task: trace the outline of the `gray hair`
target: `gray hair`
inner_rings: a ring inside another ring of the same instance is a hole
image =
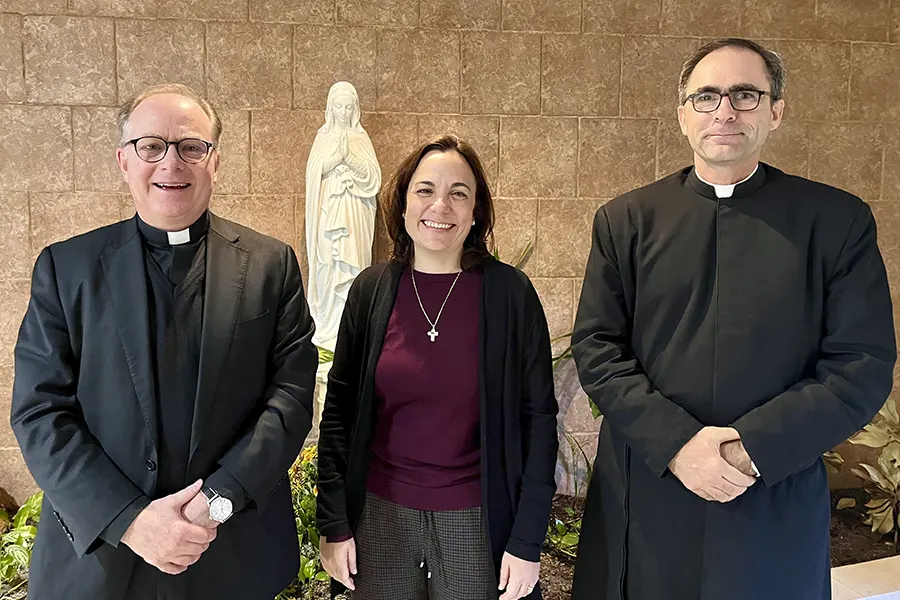
[[[699,48],[684,64],[681,71],[678,90],[679,100],[679,105],[683,105],[686,100],[687,92],[686,87],[692,73],[701,60],[711,53],[719,49],[731,47],[745,49],[753,52],[760,56],[764,61],[771,89],[771,96],[773,101],[782,99],[784,94],[786,73],[782,58],[778,53],[767,49],[756,42],[741,38],[720,38],[706,44]]]
[[[208,116],[212,127],[212,143],[217,144],[222,131],[222,122],[216,110],[206,99],[186,85],[166,83],[152,86],[143,90],[122,104],[119,108],[117,116],[117,124],[119,139],[119,145],[123,146],[127,141],[126,132],[130,124],[131,115],[140,103],[153,96],[164,94],[177,94],[195,101]]]

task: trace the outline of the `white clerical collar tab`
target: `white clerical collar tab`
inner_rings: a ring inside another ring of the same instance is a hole
[[[759,163],[758,162],[752,173],[741,181],[734,184],[715,184],[705,181],[698,173],[697,175],[698,179],[702,182],[713,187],[717,198],[731,198],[737,185],[744,183],[753,177],[756,173],[759,167]]]
[[[717,184],[711,184],[715,191],[717,198],[730,198],[733,194],[736,184],[723,185]]]
[[[173,232],[167,232],[168,240],[171,245],[179,245],[184,244],[190,242],[191,237],[190,234],[190,228],[184,230]]]

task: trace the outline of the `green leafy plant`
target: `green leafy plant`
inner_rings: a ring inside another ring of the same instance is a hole
[[[574,436],[563,430],[563,435],[568,445],[573,457],[573,462],[577,463],[580,460],[585,465],[586,473],[583,486],[579,487],[578,479],[574,479],[574,497],[577,499],[585,496],[584,490],[589,484],[592,477],[593,468],[593,464],[584,447]]]
[[[547,539],[547,544],[561,553],[574,558],[576,555],[581,533],[582,518],[581,511],[577,511],[574,506],[567,506],[564,510],[564,515],[555,517],[551,521],[548,526]],[[587,471],[583,487],[579,488],[578,477],[574,478],[574,490],[573,503],[578,504],[582,499],[584,495],[582,490],[588,486],[592,475],[592,464],[582,444],[574,436],[563,430],[563,435],[573,456],[573,464],[583,461]]]
[[[851,468],[851,472],[863,480],[865,490],[870,494],[870,500],[866,503],[867,515],[865,523],[871,526],[873,532],[885,535],[893,533],[895,547],[900,537],[900,418],[895,401],[889,398],[872,423],[850,439],[850,443],[880,450],[875,466],[861,462],[858,467]],[[855,500],[851,498],[842,498],[837,505],[838,509],[855,507]]]
[[[575,558],[577,553],[577,549],[580,539],[582,518],[573,507],[570,506],[565,508],[565,519],[557,517],[552,520],[548,527],[547,542],[549,546],[566,555]]]
[[[317,447],[311,446],[303,450],[289,471],[293,506],[300,550],[300,567],[296,579],[274,600],[294,600],[300,598],[313,598],[313,582],[327,582],[330,578],[322,568],[319,557],[319,535],[316,518]]]
[[[520,270],[523,270],[534,253],[534,244],[532,240],[529,240],[520,251],[516,259],[509,263],[511,265]],[[499,247],[495,245],[493,249],[493,255],[496,260],[502,260],[500,256]]]
[[[553,368],[555,369],[564,361],[570,358],[573,358],[572,347],[570,343],[562,352],[553,357]],[[557,342],[569,339],[570,341],[573,332],[569,332],[551,339],[551,345]]]
[[[318,363],[323,364],[333,362],[334,358],[334,354],[331,350],[317,346],[318,354]]]
[[[29,498],[19,509],[11,520],[7,511],[0,511],[0,564],[0,585],[4,585],[10,588],[6,593],[10,593],[27,584],[28,571],[34,541],[37,534],[37,526],[40,520],[43,492],[38,492]]]

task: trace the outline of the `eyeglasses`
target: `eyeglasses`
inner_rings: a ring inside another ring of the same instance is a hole
[[[763,96],[767,94],[771,96],[771,93],[765,91],[753,89],[741,89],[731,91],[725,94],[714,91],[702,91],[696,92],[687,96],[683,104],[690,100],[695,111],[702,113],[708,113],[716,111],[719,107],[723,97],[727,96],[731,105],[734,110],[743,112],[755,110],[759,105]]]
[[[206,159],[215,144],[201,139],[193,138],[187,138],[177,141],[169,141],[157,136],[146,136],[126,141],[126,145],[133,144],[138,157],[146,162],[155,163],[162,161],[165,157],[170,146],[175,146],[177,153],[183,162],[194,164],[199,163]]]

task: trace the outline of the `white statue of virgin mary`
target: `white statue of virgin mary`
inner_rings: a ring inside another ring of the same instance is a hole
[[[309,155],[306,171],[306,228],[309,269],[308,302],[316,327],[313,343],[333,351],[343,310],[350,285],[357,274],[371,264],[375,228],[376,196],[381,184],[381,170],[371,141],[361,125],[358,94],[354,86],[346,82],[337,82],[329,90],[324,125],[319,129]]]

